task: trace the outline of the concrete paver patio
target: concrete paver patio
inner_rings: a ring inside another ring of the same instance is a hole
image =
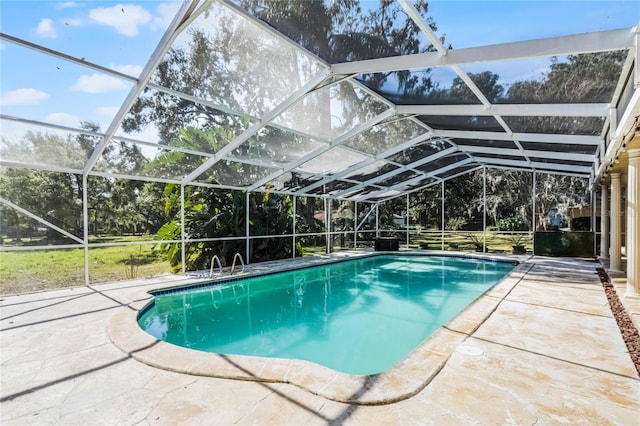
[[[114,345],[107,331],[114,317],[140,303],[140,294],[150,289],[182,283],[177,277],[93,286],[6,297],[1,302],[0,336],[1,358],[0,422],[4,425],[23,424],[332,424],[640,424],[640,380],[628,354],[595,271],[598,264],[583,260],[534,257],[528,260],[523,276],[508,292],[488,291],[484,300],[494,299],[497,307],[471,325],[468,319],[452,321],[442,332],[454,343],[441,370],[415,395],[394,403],[379,405],[357,405],[333,401],[288,383],[269,383],[196,376],[163,370],[141,363]]]

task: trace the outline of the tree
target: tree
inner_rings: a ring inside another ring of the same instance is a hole
[[[435,185],[413,193],[409,196],[410,204],[410,208],[409,212],[412,223],[428,230],[441,229],[441,210],[442,206],[441,199],[441,185]]]
[[[88,177],[88,187],[84,187],[82,174],[25,169],[4,169],[0,175],[0,192],[7,199],[66,231],[79,237],[83,237],[83,197],[86,189],[89,202],[89,222],[95,236],[100,232],[113,235],[128,232],[149,232],[158,228],[158,214],[153,212],[147,200],[146,217],[137,202],[138,197],[145,187],[144,182],[124,179]],[[21,139],[12,142],[3,138],[2,157],[22,160],[26,158],[41,164],[83,169],[102,139],[90,133],[99,133],[100,129],[96,123],[81,122],[80,127],[87,133],[61,134],[45,131],[27,131]],[[105,147],[96,165],[97,170],[133,175],[140,174],[146,160],[137,146],[123,142],[112,141]],[[2,205],[2,226],[4,230],[13,228],[15,236],[20,237],[20,230],[44,226]],[[51,228],[47,228],[48,242],[68,242],[67,238]]]
[[[498,226],[499,229],[512,231],[529,229],[532,222],[532,173],[528,172],[507,170],[491,169],[487,169],[487,204],[488,226]],[[516,229],[506,229],[501,225],[505,219],[509,219],[513,223],[522,224]]]
[[[579,102],[610,102],[626,58],[626,51],[615,51],[576,55],[569,55],[566,62],[553,58],[549,72],[543,75],[537,80],[518,81],[510,86],[504,102],[511,103],[552,103]],[[599,135],[602,130],[602,120],[598,117],[544,117],[527,116],[523,117],[510,117],[509,122],[514,132],[561,133]]]
[[[83,191],[81,175],[30,169],[7,169],[0,171],[0,194],[10,201],[68,232],[77,236],[82,236],[82,203]],[[14,159],[19,162],[28,161],[40,164],[82,169],[92,151],[90,141],[93,137],[89,135],[61,135],[53,132],[37,131],[27,131],[21,139],[9,140],[3,137],[0,157],[7,159]],[[45,226],[32,219],[30,219],[3,205],[1,209],[2,217],[2,228],[6,230],[13,228],[15,237],[20,240],[21,230]],[[51,228],[47,228],[47,236],[50,242],[63,241],[67,238]],[[88,123],[81,123],[86,130],[92,130],[96,127]]]
[[[557,208],[558,212],[565,217],[567,217],[568,209],[574,207],[581,207],[589,204],[588,189],[588,180],[585,178],[578,178],[569,176],[553,175],[543,175],[536,179],[536,225],[538,229],[549,230],[551,224],[549,218],[549,213],[552,208]]]

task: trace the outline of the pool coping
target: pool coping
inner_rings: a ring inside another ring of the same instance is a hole
[[[426,339],[403,360],[391,369],[379,374],[364,376],[346,374],[311,362],[302,360],[208,353],[181,347],[159,340],[142,330],[137,323],[138,313],[148,305],[153,297],[149,292],[143,292],[125,309],[120,310],[112,319],[108,328],[109,337],[114,345],[139,362],[164,370],[193,375],[229,379],[292,384],[327,399],[347,403],[369,405],[387,404],[409,398],[424,389],[445,365],[450,356],[457,350],[465,350],[464,341],[475,332],[526,274],[532,265],[525,260],[517,265],[513,270],[469,305],[457,316]],[[453,256],[497,260],[491,256],[417,252],[424,255]],[[327,257],[322,261],[318,261],[313,264],[332,263],[331,258]],[[383,255],[390,252],[375,252]]]

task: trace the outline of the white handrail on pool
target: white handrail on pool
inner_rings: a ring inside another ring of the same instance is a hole
[[[243,261],[243,259],[240,253],[236,253],[234,256],[230,272],[230,274],[233,274],[235,267],[236,263],[236,259],[240,259],[240,262],[242,266],[242,268],[241,272],[244,272],[245,265]]]
[[[213,271],[215,264],[215,262],[216,260],[219,268],[220,276],[223,273],[221,263],[219,257],[216,255],[214,255],[211,260],[211,265],[209,277],[213,277]]]

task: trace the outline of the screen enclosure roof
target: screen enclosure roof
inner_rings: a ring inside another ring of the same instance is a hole
[[[638,22],[640,10],[636,2],[529,2],[319,1],[223,0],[119,4],[112,2],[2,2],[2,126],[1,165],[80,174],[369,201],[385,200],[485,167],[565,174],[597,180],[638,114]],[[47,144],[35,143],[35,135],[49,135]]]

